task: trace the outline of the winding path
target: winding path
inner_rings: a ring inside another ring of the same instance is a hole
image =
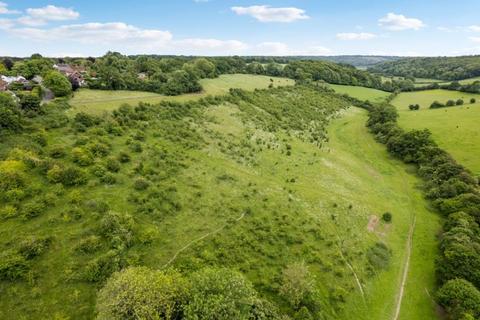
[[[222,226],[210,232],[205,234],[200,237],[193,240],[177,251],[174,255],[166,264],[162,266],[162,270],[163,269],[167,267],[177,258],[179,254],[187,249],[194,244],[208,237],[221,231],[228,226],[228,222]],[[245,217],[245,213],[242,213],[242,214],[239,218],[235,219],[235,223],[239,222],[240,221]]]
[[[398,320],[400,315],[401,307],[402,302],[404,294],[404,290],[408,274],[412,249],[413,237],[416,222],[416,218],[414,215],[412,225],[410,226],[407,244],[407,255],[405,260],[402,278],[399,288],[393,320]]]

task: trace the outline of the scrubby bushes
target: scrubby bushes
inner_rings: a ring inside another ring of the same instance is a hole
[[[47,173],[47,177],[50,182],[55,183],[60,183],[66,186],[76,186],[81,185],[86,183],[88,179],[87,174],[82,170],[72,166],[62,167],[58,165],[54,165]]]

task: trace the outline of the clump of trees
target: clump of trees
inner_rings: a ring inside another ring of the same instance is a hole
[[[49,71],[45,76],[43,84],[53,92],[56,97],[64,97],[69,96],[72,92],[72,86],[69,80],[62,74],[56,71]]]
[[[420,105],[418,104],[412,104],[410,105],[409,106],[409,110],[415,111],[420,109]]]
[[[217,319],[221,320],[240,319],[280,319],[275,308],[265,301],[261,300],[251,284],[240,273],[226,269],[210,268],[203,269],[186,277],[175,270],[157,271],[142,267],[133,267],[114,274],[100,291],[97,298],[97,305],[98,319],[171,319],[200,320]]]

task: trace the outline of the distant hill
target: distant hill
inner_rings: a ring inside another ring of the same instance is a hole
[[[404,58],[399,60],[381,63],[370,67],[369,71],[385,75],[394,76],[425,78],[445,80],[449,81],[466,79],[480,76],[480,56],[443,57]]]

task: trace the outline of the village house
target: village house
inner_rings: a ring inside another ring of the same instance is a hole
[[[0,91],[4,91],[8,90],[9,86],[14,83],[18,83],[23,84],[24,88],[27,88],[29,85],[29,81],[25,78],[22,76],[7,76],[1,75],[0,78]]]
[[[86,71],[84,67],[78,66],[72,66],[68,64],[55,64],[53,67],[59,72],[63,74],[69,79],[73,86],[77,87],[81,87],[85,85],[87,83],[85,82],[83,74],[87,72]]]
[[[7,81],[6,83],[4,80],[0,79],[0,91],[6,91],[8,87]]]

